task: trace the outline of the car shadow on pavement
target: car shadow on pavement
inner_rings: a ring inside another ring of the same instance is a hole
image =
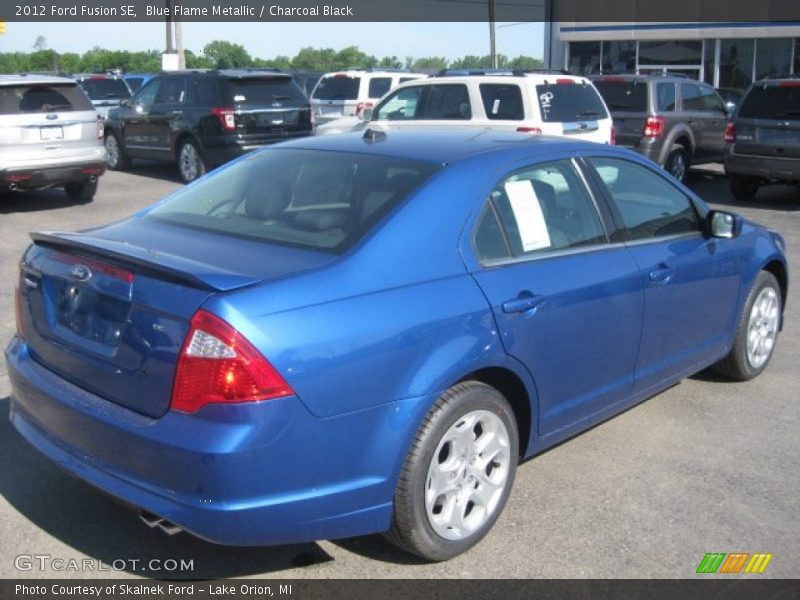
[[[177,167],[174,162],[164,162],[144,160],[136,160],[130,168],[126,169],[122,172],[134,175],[143,176],[175,183],[182,183]]]
[[[85,202],[70,200],[62,188],[52,188],[45,190],[6,192],[0,192],[0,214],[24,213],[42,211],[64,208],[86,204]]]
[[[147,528],[132,510],[57,467],[26,442],[8,420],[10,398],[0,400],[0,493],[15,510],[34,525],[82,554],[102,562],[106,569],[123,570],[121,574],[172,579],[213,579],[262,574],[299,567],[312,567],[334,559],[317,544],[312,543],[270,547],[244,548],[215,545],[183,532],[171,537],[157,530]],[[192,561],[192,570],[166,570],[167,559]],[[50,556],[67,561],[74,558],[80,563],[82,556]],[[30,577],[31,571],[19,572],[19,577]],[[30,553],[43,548],[31,543]],[[24,542],[16,542],[15,547],[24,548]]]

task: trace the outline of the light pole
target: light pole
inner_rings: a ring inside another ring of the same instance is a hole
[[[489,20],[490,46],[490,56],[492,68],[498,68],[498,63],[496,50],[495,29],[495,0],[488,0]]]

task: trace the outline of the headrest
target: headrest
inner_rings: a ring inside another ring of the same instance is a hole
[[[245,203],[245,212],[248,217],[255,220],[269,220],[278,216],[289,206],[292,195],[291,187],[285,181],[278,179],[264,179],[255,178],[248,188]]]

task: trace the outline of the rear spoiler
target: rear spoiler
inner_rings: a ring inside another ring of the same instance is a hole
[[[242,274],[216,268],[210,265],[172,254],[154,251],[138,246],[79,233],[52,231],[30,233],[31,240],[38,245],[58,249],[65,249],[94,258],[110,261],[116,265],[131,267],[137,271],[152,274],[162,279],[166,277],[170,280],[194,288],[213,291],[226,291],[257,283],[259,279]]]

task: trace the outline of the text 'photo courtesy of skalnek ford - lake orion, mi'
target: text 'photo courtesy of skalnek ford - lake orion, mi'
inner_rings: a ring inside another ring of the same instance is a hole
[[[0,478],[0,596],[14,598],[277,596],[304,598],[385,596],[506,597],[796,598],[800,591],[800,389],[798,313],[791,277],[800,264],[800,5],[786,0],[750,3],[559,0],[356,0],[343,4],[217,0],[10,1],[0,6],[0,264]]]

